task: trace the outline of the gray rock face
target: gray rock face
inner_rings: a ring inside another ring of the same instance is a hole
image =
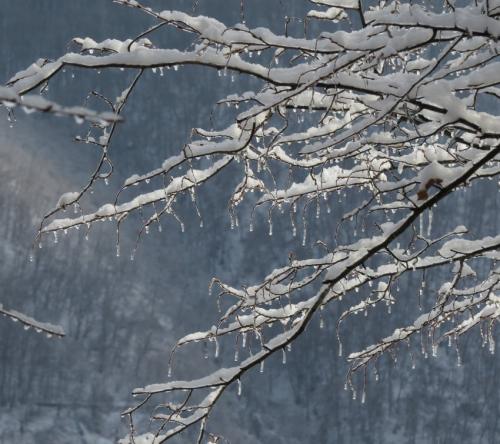
[[[129,221],[122,234],[121,257],[115,257],[115,228],[112,223],[94,226],[87,242],[82,232],[62,236],[57,244],[47,237],[32,264],[27,260],[41,215],[55,204],[63,192],[76,190],[84,184],[98,155],[90,147],[71,143],[72,137],[86,130],[70,120],[16,111],[17,119],[12,128],[5,115],[0,121],[0,303],[46,321],[63,325],[68,335],[63,339],[49,339],[2,318],[0,322],[0,443],[46,444],[73,443],[112,443],[128,431],[118,414],[132,402],[130,392],[134,387],[166,380],[168,353],[178,336],[209,327],[218,316],[215,299],[208,296],[207,285],[214,274],[236,285],[254,282],[272,268],[286,262],[288,251],[306,252],[292,236],[287,216],[275,217],[275,235],[268,239],[265,215],[259,215],[254,233],[244,222],[240,230],[230,231],[226,201],[236,179],[229,174],[205,186],[198,198],[205,225],[202,229],[189,199],[181,200],[178,208],[187,228],[182,234],[176,221],[165,220],[162,233],[153,232],[142,240],[135,261],[128,260],[136,239],[137,221]],[[344,357],[339,358],[334,324],[345,305],[324,312],[326,327],[320,330],[318,321],[298,340],[284,367],[278,359],[266,364],[265,373],[252,372],[243,382],[242,397],[231,390],[218,407],[208,429],[225,435],[232,443],[300,444],[305,443],[499,443],[498,358],[482,348],[478,331],[460,342],[464,365],[457,369],[454,351],[442,348],[438,359],[416,357],[416,370],[412,370],[407,351],[402,351],[396,364],[385,358],[379,365],[380,382],[369,376],[366,405],[351,399],[350,393],[343,390],[346,368]],[[253,84],[242,77],[234,84],[220,80],[215,73],[192,68],[163,77],[148,75],[125,113],[126,120],[111,148],[117,172],[111,186],[98,188],[86,202],[89,208],[105,201],[99,195],[113,196],[122,179],[135,172],[145,171],[180,148],[194,126],[210,126],[209,118],[214,101],[231,91],[248,89]],[[5,80],[40,57],[58,57],[73,36],[125,38],[144,29],[149,23],[140,13],[102,1],[0,0],[0,76]],[[498,187],[487,185],[482,194],[474,190],[436,210],[433,222],[443,226],[468,225],[476,235],[496,234],[500,226]],[[407,279],[389,324],[382,310],[350,319],[342,328],[345,354],[390,333],[392,329],[414,318],[417,310],[416,279]],[[68,104],[80,104],[90,90],[98,87],[116,94],[118,72],[98,74],[78,70],[63,73],[50,84],[52,96]],[[198,375],[219,364],[221,360],[203,359],[203,349],[193,347],[180,352],[174,375]],[[284,6],[277,0],[246,5],[248,22],[257,25],[278,27]],[[218,10],[228,22],[239,22],[239,2],[207,2],[200,2],[200,11]],[[302,16],[306,2],[295,0],[286,7],[288,15]],[[329,237],[330,223],[323,220],[312,226],[319,238]],[[184,36],[168,33],[164,44],[182,45]],[[224,344],[222,358],[230,362],[233,351],[231,344]],[[229,117],[218,111],[214,116],[222,122]],[[178,1],[181,7],[190,8],[192,2]],[[178,442],[191,442],[187,435]]]

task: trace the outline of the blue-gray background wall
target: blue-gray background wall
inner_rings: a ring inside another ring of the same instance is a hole
[[[31,264],[27,259],[40,217],[64,191],[76,190],[83,185],[98,155],[90,146],[72,143],[72,138],[86,130],[71,120],[17,111],[13,125],[0,113],[0,301],[6,306],[64,326],[68,337],[58,341],[27,330],[5,318],[0,319],[0,443],[112,443],[128,431],[118,413],[132,403],[131,388],[166,380],[168,352],[177,338],[189,332],[208,328],[217,316],[215,300],[206,290],[212,276],[219,276],[234,284],[249,284],[286,261],[289,250],[304,254],[320,254],[317,250],[301,249],[299,240],[292,238],[288,216],[275,216],[274,237],[267,238],[266,214],[257,215],[256,231],[250,233],[243,217],[242,228],[231,231],[227,209],[228,191],[236,185],[236,170],[208,184],[198,197],[205,224],[202,229],[189,199],[178,202],[187,229],[184,234],[173,221],[165,221],[163,233],[153,232],[142,240],[135,262],[129,261],[139,223],[130,220],[123,233],[121,258],[115,256],[115,228],[112,223],[95,226],[88,241],[75,231],[54,244],[48,239]],[[380,382],[370,376],[365,406],[351,399],[350,392],[343,391],[346,369],[345,358],[339,358],[334,329],[340,306],[325,311],[326,329],[315,322],[299,340],[283,366],[279,357],[267,364],[265,372],[245,376],[241,398],[231,389],[216,410],[208,431],[218,431],[233,443],[499,443],[498,359],[482,347],[478,332],[460,341],[464,365],[457,369],[455,353],[441,348],[438,359],[417,357],[414,371],[404,351],[396,364],[384,359],[379,366]],[[98,187],[87,202],[88,208],[108,200],[124,177],[157,166],[166,156],[176,153],[189,136],[191,127],[221,127],[230,117],[212,106],[226,94],[259,86],[242,77],[233,82],[205,69],[189,68],[163,76],[149,74],[134,93],[111,151],[117,173],[110,187]],[[95,39],[133,37],[151,23],[142,14],[102,0],[0,0],[0,78],[2,82],[40,57],[54,58],[66,51],[72,36],[89,36]],[[344,347],[348,352],[386,335],[415,316],[417,277],[406,280],[390,321],[384,309],[348,321],[343,328]],[[471,191],[436,212],[434,224],[454,226],[463,223],[484,234],[495,234],[499,226],[497,187],[489,188],[480,200]],[[126,84],[127,75],[116,71],[98,75],[84,70],[67,70],[50,83],[49,95],[67,104],[81,104],[92,88],[114,95]],[[283,15],[302,17],[308,5],[304,0],[245,2],[249,26],[270,26],[281,32]],[[203,360],[201,348],[192,347],[179,354],[175,375],[193,375],[208,371],[221,361]],[[199,12],[211,12],[230,24],[240,21],[239,0],[200,1]],[[312,236],[328,240],[335,224],[324,219],[311,225]],[[189,40],[175,32],[165,32],[160,43],[184,48]],[[190,11],[192,1],[152,2],[159,8],[181,7]],[[231,357],[232,347],[226,346],[222,357]],[[339,215],[343,207],[335,206],[333,212]],[[187,435],[177,442],[190,442]]]

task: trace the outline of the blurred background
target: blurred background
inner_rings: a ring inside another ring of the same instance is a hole
[[[45,444],[74,443],[109,444],[126,435],[128,427],[119,414],[134,401],[130,395],[132,388],[167,380],[167,356],[176,339],[188,333],[209,328],[218,316],[215,297],[208,296],[208,284],[214,275],[234,285],[255,283],[272,269],[286,263],[289,251],[301,256],[322,254],[312,241],[301,248],[301,239],[293,237],[288,214],[274,216],[274,235],[269,238],[266,211],[257,212],[254,232],[248,230],[248,208],[242,211],[240,228],[231,230],[227,202],[238,180],[236,168],[202,187],[198,200],[204,223],[203,229],[189,198],[179,200],[177,208],[186,226],[183,234],[175,221],[164,219],[162,234],[154,230],[142,239],[134,261],[129,260],[141,221],[131,218],[122,231],[121,256],[116,258],[114,223],[96,224],[85,241],[82,230],[61,237],[56,245],[47,237],[32,263],[28,259],[41,216],[53,207],[62,193],[83,187],[100,153],[90,146],[72,142],[75,135],[84,135],[87,127],[69,119],[17,111],[10,121],[4,109],[0,112],[0,302],[40,320],[62,325],[68,336],[52,340],[1,317],[0,322],[0,443]],[[298,341],[283,366],[281,356],[271,359],[262,375],[254,370],[242,380],[242,394],[238,398],[235,387],[226,392],[207,429],[222,434],[230,443],[302,444],[307,443],[499,443],[500,394],[498,389],[499,359],[482,346],[478,330],[460,341],[463,366],[457,367],[455,350],[440,348],[438,358],[423,359],[416,346],[415,370],[406,351],[399,352],[397,363],[387,358],[379,362],[380,381],[369,374],[366,403],[351,399],[351,392],[343,390],[347,368],[344,356],[391,333],[394,327],[408,324],[417,316],[419,275],[404,280],[390,318],[384,307],[348,320],[342,328],[344,357],[339,357],[334,323],[347,304],[333,306],[323,312],[325,328],[320,329],[318,318]],[[194,126],[222,128],[232,115],[213,104],[228,94],[258,88],[259,83],[243,77],[225,78],[208,69],[191,67],[159,75],[148,72],[131,97],[110,152],[116,171],[109,186],[99,185],[84,203],[90,210],[111,199],[125,177],[157,167],[165,158],[179,151]],[[0,0],[0,71],[2,83],[41,57],[55,58],[67,51],[72,37],[113,38],[123,39],[135,36],[152,24],[142,13],[102,0]],[[464,223],[476,235],[497,234],[500,224],[498,187],[495,183],[461,193],[436,210],[433,221],[440,231]],[[74,68],[60,73],[50,84],[47,96],[69,105],[80,105],[93,88],[115,98],[133,74],[115,70],[99,73]],[[304,17],[310,3],[305,1],[256,0],[245,4],[245,18],[249,27],[268,26],[276,32],[284,31],[283,16]],[[174,377],[200,376],[224,362],[231,362],[234,349],[228,342],[219,358],[204,359],[202,347],[188,347],[177,356]],[[230,25],[241,21],[239,0],[199,0],[196,13],[215,15]],[[331,240],[343,204],[334,205],[331,219],[310,217],[310,239]],[[154,40],[157,45],[186,48],[190,38],[177,31],[164,31]],[[152,1],[157,8],[192,10],[193,1]],[[435,286],[431,281],[424,296],[432,303],[432,290],[442,282],[437,274]],[[291,32],[301,36],[303,24],[292,21]],[[177,443],[193,442],[189,434],[179,437]],[[347,230],[340,238],[350,238]]]

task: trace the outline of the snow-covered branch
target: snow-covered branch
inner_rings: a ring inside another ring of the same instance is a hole
[[[198,442],[202,442],[207,419],[222,393],[250,370],[278,351],[285,355],[313,318],[327,306],[348,298],[350,305],[338,318],[337,335],[341,341],[340,325],[350,316],[385,302],[389,307],[398,301],[394,289],[405,274],[424,274],[440,267],[451,278],[426,299],[428,309],[408,325],[348,356],[352,365],[348,383],[354,391],[352,375],[418,334],[430,333],[432,354],[444,336],[455,340],[476,325],[488,324],[488,341],[494,341],[490,329],[499,316],[498,267],[500,240],[496,232],[475,240],[466,239],[468,229],[460,225],[453,231],[432,228],[433,208],[458,197],[468,188],[500,176],[500,135],[498,109],[500,9],[488,1],[457,7],[448,2],[431,7],[425,2],[375,2],[367,8],[357,1],[317,0],[306,20],[319,19],[325,27],[316,35],[292,36],[241,23],[230,26],[212,17],[198,16],[179,11],[158,11],[135,0],[116,1],[152,18],[154,24],[139,35],[124,40],[75,37],[73,50],[55,60],[33,65],[11,78],[7,92],[16,104],[37,103],[25,94],[55,79],[60,70],[76,67],[92,70],[118,68],[139,72],[116,100],[98,97],[110,106],[109,122],[100,114],[86,114],[87,120],[110,123],[94,126],[81,141],[96,145],[103,154],[87,185],[82,190],[65,192],[41,222],[37,241],[43,242],[47,235],[103,220],[115,221],[119,228],[126,217],[138,211],[144,216],[139,236],[166,215],[176,217],[176,196],[190,194],[194,202],[198,187],[209,187],[209,180],[223,174],[238,174],[237,186],[227,196],[232,227],[240,226],[239,207],[247,202],[255,211],[268,210],[269,235],[273,234],[273,212],[289,212],[294,237],[300,232],[304,247],[315,240],[327,253],[300,259],[290,256],[288,264],[270,271],[260,283],[242,288],[214,279],[212,287],[220,289],[221,317],[210,329],[186,335],[178,341],[176,348],[200,341],[214,343],[217,356],[220,342],[229,335],[236,338],[235,364],[196,379],[171,381],[135,389],[134,394],[143,396],[143,401],[123,413],[130,418],[131,434],[123,442],[163,442],[197,423],[201,428]],[[139,171],[121,184],[119,193],[96,208],[88,208],[84,198],[95,181],[112,179],[108,150],[121,111],[145,69],[163,73],[188,65],[217,70],[221,76],[245,75],[260,82],[259,89],[225,95],[217,104],[228,107],[233,123],[221,129],[195,128],[191,140],[150,171]],[[136,434],[132,421],[136,412],[158,398],[167,397],[150,415],[159,426],[155,433]],[[155,36],[168,26],[193,36],[192,44],[183,50],[159,47]],[[323,240],[308,226],[311,207],[316,216],[338,226]],[[68,206],[75,206],[76,217],[61,217]],[[335,23],[346,20],[350,30],[335,30]],[[72,114],[70,110],[51,105],[53,112]]]

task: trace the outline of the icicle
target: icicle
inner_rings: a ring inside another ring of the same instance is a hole
[[[429,208],[428,218],[427,235],[428,236],[432,235],[431,234],[432,226],[433,217],[433,213],[432,208]]]
[[[437,355],[438,345],[434,343],[432,345],[432,355],[433,357],[437,357]]]
[[[236,347],[234,355],[234,362],[238,362],[239,358],[239,351],[238,347]]]
[[[242,390],[242,386],[241,381],[238,377],[237,381],[238,387],[237,392],[238,396],[241,396]]]
[[[320,319],[320,321],[319,328],[322,329],[324,328],[324,320],[322,316]]]
[[[117,242],[116,247],[116,257],[120,257],[120,246]]]
[[[282,349],[282,363],[283,365],[286,364],[286,353],[285,349]]]
[[[488,335],[489,345],[489,351],[491,354],[495,354],[495,341],[492,333],[490,328],[490,330]]]
[[[339,345],[338,356],[341,357],[343,353],[342,346],[342,342],[339,342]]]
[[[217,358],[219,357],[219,343],[217,339],[217,337],[214,337],[215,344],[215,348],[214,357]]]
[[[302,246],[305,246],[306,245],[307,233],[307,229],[306,225],[304,225],[303,236],[302,242]]]
[[[273,234],[273,226],[272,221],[273,220],[269,219],[269,233],[268,231],[269,236],[272,236]]]
[[[260,363],[260,365],[259,372],[262,373],[264,372],[264,361],[263,359]]]
[[[366,392],[365,388],[363,388],[361,400],[361,404],[365,404],[366,400]]]
[[[167,377],[170,378],[171,378],[172,374],[172,367],[170,363],[168,366],[168,368]]]
[[[248,333],[244,332],[242,334],[242,348],[245,348],[246,346],[247,338],[247,334]]]

